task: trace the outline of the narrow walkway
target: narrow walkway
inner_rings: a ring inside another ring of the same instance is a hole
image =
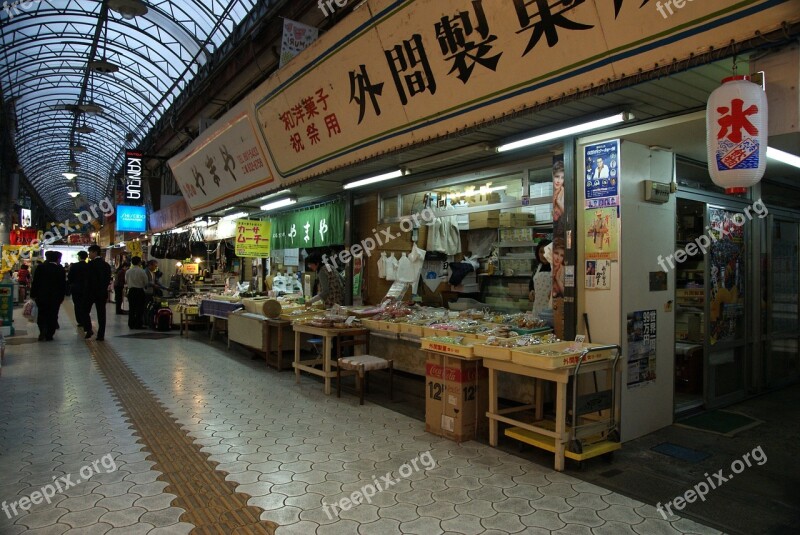
[[[16,326],[28,332],[10,339],[0,385],[0,528],[2,534],[120,533],[133,534],[233,532],[237,527],[287,534],[503,534],[701,534],[720,533],[682,518],[664,519],[653,507],[473,441],[459,445],[424,432],[423,423],[370,403],[361,407],[354,396],[325,396],[319,383],[304,377],[297,387],[290,372],[277,373],[247,355],[210,344],[194,331],[188,341],[174,333],[128,332],[124,317],[111,315],[105,343],[80,339],[63,309],[55,343],[36,343],[37,328],[20,317]],[[246,505],[233,492],[225,500],[207,498],[226,487],[220,476],[249,498]],[[255,520],[255,508],[261,509],[260,523],[244,527]],[[206,460],[198,456],[198,449],[211,456]],[[214,462],[217,475],[208,474]]]

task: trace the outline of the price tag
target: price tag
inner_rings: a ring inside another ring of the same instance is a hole
[[[575,342],[582,343],[586,342],[585,341],[585,335],[579,335],[581,334],[575,336]]]
[[[356,317],[354,316],[349,316],[345,322],[345,324],[350,325],[355,321]]]

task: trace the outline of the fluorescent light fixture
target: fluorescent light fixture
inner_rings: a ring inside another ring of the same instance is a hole
[[[244,218],[250,215],[246,212],[235,212],[237,213],[230,214],[223,217],[222,216],[222,220],[231,220]]]
[[[75,198],[79,196],[80,194],[80,192],[76,191],[71,191],[67,193],[73,198]]]
[[[294,204],[298,201],[295,197],[287,197],[261,206],[260,210],[264,211],[268,211],[287,206]]]
[[[406,173],[402,169],[375,176],[359,180],[342,185],[344,189],[351,189],[371,184],[396,178],[403,176]]]
[[[78,176],[76,173],[70,172],[65,172],[61,174],[68,180],[72,180],[74,179]]]
[[[766,157],[795,167],[800,168],[800,157],[784,151],[770,147],[768,147],[766,153]]]
[[[541,134],[517,141],[501,145],[496,148],[497,152],[503,152],[542,143],[553,140],[609,126],[623,122],[630,119],[631,115],[625,112],[622,112],[617,114],[569,127]]]

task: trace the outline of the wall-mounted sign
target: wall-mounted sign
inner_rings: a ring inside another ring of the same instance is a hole
[[[274,180],[269,161],[258,140],[258,135],[248,112],[246,103],[240,103],[211,127],[183,153],[170,160],[169,164],[192,213],[205,212],[229,205],[238,200],[252,195]]]
[[[146,210],[144,206],[128,206],[122,205],[117,207],[116,212],[117,217],[116,224],[116,232],[123,232],[130,231],[133,232],[142,232],[146,231]]]
[[[126,150],[125,167],[125,179],[124,202],[127,205],[132,205],[137,206],[143,204],[142,185],[142,152],[134,150]]]
[[[20,226],[24,228],[32,226],[32,214],[30,209],[23,208],[21,209]]]
[[[267,221],[245,220],[236,220],[235,254],[239,257],[269,257],[270,253],[271,231],[271,224]]]

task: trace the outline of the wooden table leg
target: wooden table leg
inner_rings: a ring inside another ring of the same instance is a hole
[[[567,382],[558,382],[557,385],[555,425],[555,431],[557,435],[555,442],[555,471],[563,471],[565,466],[565,448],[568,437],[566,431]]]
[[[265,322],[262,322],[263,327],[264,331],[265,357],[265,363],[268,367],[270,365],[269,358],[270,360],[271,346],[271,329],[270,325]]]
[[[331,367],[332,338],[333,337],[327,335],[323,337],[323,370],[325,374],[324,381],[324,391],[326,395],[330,395],[331,387],[331,379],[330,375]]]
[[[535,397],[534,401],[535,405],[535,418],[538,422],[544,418],[543,406],[544,402],[543,397],[544,387],[544,381],[539,379],[534,379],[534,393]]]
[[[488,387],[489,391],[488,406],[488,410],[489,414],[493,415],[497,414],[498,407],[497,398],[497,370],[493,369],[488,369]],[[498,443],[498,421],[493,418],[489,418],[489,441],[491,446],[496,447]]]
[[[295,334],[295,346],[294,359],[296,379],[296,384],[299,384],[300,380],[300,368],[298,367],[300,363],[300,346],[301,338],[300,333],[296,331]]]
[[[277,328],[278,333],[277,340],[277,346],[276,350],[277,358],[277,369],[279,372],[282,371],[282,358],[283,336],[283,331],[284,329],[282,325],[278,325]]]

